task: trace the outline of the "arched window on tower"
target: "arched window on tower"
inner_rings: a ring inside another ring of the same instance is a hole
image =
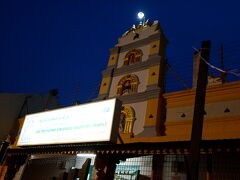
[[[124,76],[123,79],[122,77],[118,83],[117,90],[117,94],[118,96],[132,93],[137,92],[137,88],[138,88],[139,81],[137,76],[133,74],[129,74],[131,75]]]
[[[124,65],[129,65],[134,63],[139,62],[141,61],[142,53],[143,52],[139,49],[132,49],[132,50],[128,52],[125,56],[124,61]]]
[[[122,107],[120,119],[119,131],[120,133],[131,134],[132,137],[133,134],[133,125],[136,118],[135,117],[135,113],[134,109],[130,106],[126,105],[123,105]]]

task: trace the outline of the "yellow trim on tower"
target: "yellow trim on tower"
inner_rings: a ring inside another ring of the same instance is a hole
[[[108,93],[110,83],[111,79],[111,77],[106,77],[102,79],[101,85],[100,89],[99,94],[104,94]]]
[[[160,110],[159,105],[159,98],[154,98],[156,99],[149,99],[147,102],[147,107],[145,119],[145,126],[156,126],[157,119],[158,121],[159,119]]]
[[[158,84],[159,80],[159,76],[160,66],[158,65],[156,66],[154,66],[149,68],[148,85],[153,84]]]
[[[111,54],[109,58],[108,65],[108,66],[112,66],[116,64],[118,56],[118,54]]]

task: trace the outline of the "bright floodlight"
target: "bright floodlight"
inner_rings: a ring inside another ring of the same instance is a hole
[[[97,155],[95,154],[77,154],[77,156],[82,157],[95,157]]]
[[[138,18],[141,19],[144,17],[144,13],[143,12],[139,12],[138,14]]]

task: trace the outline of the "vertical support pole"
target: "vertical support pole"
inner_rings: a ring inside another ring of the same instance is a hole
[[[153,155],[152,167],[152,171],[151,180],[161,180],[163,179],[162,175],[163,177],[163,171],[164,159],[164,155],[160,154],[161,155]]]
[[[98,180],[102,180],[106,179],[105,166],[106,166],[105,163],[104,159],[105,159],[103,155],[99,154],[97,154],[95,161],[94,166],[96,170],[96,176],[94,173],[95,178],[94,179]]]
[[[112,157],[111,156],[107,162],[106,176],[106,180],[113,180],[115,175],[116,164],[118,160],[117,160],[115,156]]]
[[[119,160],[117,156],[109,154],[110,155],[106,155],[98,154],[96,157],[94,166],[97,172],[96,173],[96,180],[113,180],[114,178],[115,173],[116,165],[117,164]]]
[[[2,141],[2,143],[0,149],[0,165],[3,163],[6,152],[8,147],[10,143],[6,140],[7,141]]]
[[[77,99],[80,87],[80,83],[79,81],[76,85],[75,90],[74,88],[73,99],[73,105],[76,105],[81,103],[77,100]]]
[[[221,69],[224,70],[224,61],[223,50],[223,46],[221,43],[220,48],[220,59]],[[224,73],[222,73],[221,76],[223,82],[225,82],[225,80],[226,74]]]
[[[220,57],[221,69],[224,69],[224,64],[223,51],[223,45],[221,43],[220,48]]]
[[[206,180],[212,180],[212,154],[208,154],[207,157],[207,167]]]
[[[205,102],[206,88],[206,84],[208,72],[208,65],[203,61],[209,61],[210,47],[210,41],[203,41],[202,43],[200,64],[199,65],[199,70],[197,84],[194,111],[192,129],[191,140],[190,155],[188,164],[189,170],[187,177],[188,180],[198,180],[199,163],[200,159],[200,147],[202,136],[203,123],[204,113]]]

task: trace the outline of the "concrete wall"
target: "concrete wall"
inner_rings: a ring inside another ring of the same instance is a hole
[[[13,94],[1,93],[0,96],[0,141],[2,141],[6,139],[7,135],[11,133],[12,132],[10,132],[13,127],[16,120],[17,119],[20,112],[21,107],[23,104],[25,97],[25,95],[21,94]]]
[[[59,107],[59,104],[56,98],[57,97],[49,96],[49,94],[16,94],[4,93],[0,93],[0,141],[5,140],[8,134],[12,136],[16,135],[16,134],[18,130],[18,124],[17,119],[20,117],[24,117],[27,113],[29,114],[33,113],[40,112],[46,109],[54,109]],[[25,104],[24,106],[24,102],[27,98],[27,105]]]

